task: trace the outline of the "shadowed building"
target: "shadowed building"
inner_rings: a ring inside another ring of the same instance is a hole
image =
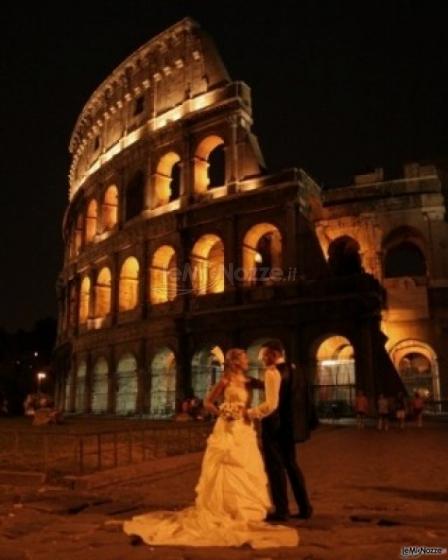
[[[65,258],[58,289],[60,308],[58,343],[54,359],[58,375],[58,400],[69,411],[120,414],[145,414],[155,417],[172,416],[178,400],[193,393],[200,397],[220,377],[225,351],[234,346],[248,348],[252,374],[259,375],[258,349],[266,339],[280,339],[290,358],[297,362],[315,384],[317,399],[350,404],[357,386],[373,397],[382,390],[392,395],[403,386],[385,346],[386,340],[380,329],[384,301],[383,278],[360,247],[362,239],[348,227],[344,230],[336,224],[362,222],[370,233],[372,227],[347,204],[341,206],[334,197],[348,189],[322,194],[320,188],[303,170],[291,169],[268,175],[252,125],[251,91],[244,82],[232,82],[210,38],[191,20],[186,18],[145,44],[120,65],[91,96],[80,115],[71,138],[70,201],[64,220]],[[389,316],[385,329],[394,321]]]

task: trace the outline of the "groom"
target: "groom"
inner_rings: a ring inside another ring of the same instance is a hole
[[[265,401],[256,407],[250,409],[246,412],[250,419],[257,418],[261,419],[263,452],[275,510],[267,516],[266,521],[287,521],[290,517],[287,494],[287,476],[300,512],[295,517],[306,519],[310,518],[313,511],[307,492],[304,477],[296,459],[295,442],[308,440],[311,425],[309,396],[305,382],[293,364],[286,364],[282,346],[276,341],[271,341],[262,346],[261,357],[266,367],[265,378]]]

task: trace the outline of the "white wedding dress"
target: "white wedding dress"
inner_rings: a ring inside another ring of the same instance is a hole
[[[253,425],[241,420],[227,421],[219,417],[208,440],[196,493],[195,505],[177,512],[158,511],[136,516],[124,523],[123,529],[129,535],[138,535],[148,545],[194,546],[240,546],[247,544],[254,548],[286,547],[294,547],[298,545],[299,539],[298,532],[294,528],[278,525],[271,525],[263,521],[270,506],[267,478]],[[225,402],[239,402],[246,406],[251,397],[246,388],[231,383],[225,388],[224,397]]]

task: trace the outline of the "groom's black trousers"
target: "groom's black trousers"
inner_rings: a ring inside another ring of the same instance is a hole
[[[296,451],[294,439],[292,434],[284,433],[280,430],[270,430],[262,428],[261,437],[262,441],[265,464],[271,490],[272,498],[275,508],[276,513],[285,514],[289,512],[287,492],[287,476],[289,479],[292,490],[300,512],[304,512],[309,509],[310,505],[303,474],[296,460]]]

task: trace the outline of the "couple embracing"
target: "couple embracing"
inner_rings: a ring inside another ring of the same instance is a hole
[[[219,417],[208,439],[200,476],[196,489],[195,505],[177,512],[158,511],[137,516],[124,523],[124,531],[129,535],[136,535],[150,545],[193,546],[240,546],[247,544],[255,548],[298,546],[299,536],[295,528],[279,524],[288,521],[290,515],[287,496],[287,476],[290,482],[299,510],[295,517],[307,519],[313,514],[302,473],[296,461],[295,442],[307,439],[310,426],[310,406],[305,381],[296,369],[285,361],[282,348],[275,340],[262,346],[261,357],[265,366],[264,383],[247,376],[249,361],[243,349],[232,349],[227,352],[223,376],[206,397],[204,405]],[[251,406],[253,391],[262,388],[265,392],[264,400],[257,406]],[[260,420],[264,462],[259,448],[254,420]],[[268,491],[268,479],[275,511],[270,512],[271,502]]]

